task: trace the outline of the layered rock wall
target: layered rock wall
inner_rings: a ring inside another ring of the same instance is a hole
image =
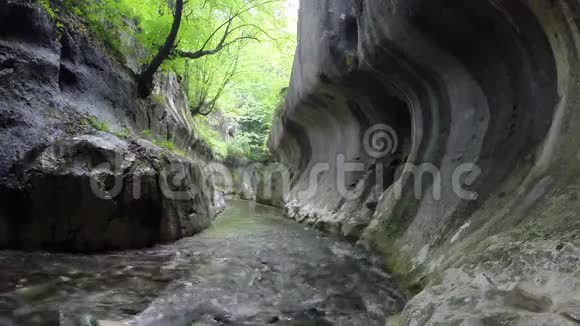
[[[428,0],[394,1],[364,0],[301,1],[298,48],[289,93],[284,111],[274,122],[270,145],[277,158],[288,168],[290,190],[283,198],[289,216],[357,240],[384,252],[390,265],[417,294],[396,323],[414,325],[520,325],[575,325],[579,317],[579,246],[580,136],[578,44],[579,38],[577,19],[580,5],[576,0],[533,1],[472,1]]]
[[[223,194],[218,191],[204,166],[213,160],[211,152],[196,136],[190,121],[187,98],[176,76],[158,74],[154,95],[145,101],[136,97],[135,72],[116,60],[102,43],[94,39],[82,20],[62,10],[58,17],[64,24],[60,27],[36,1],[18,0],[0,0],[0,198],[0,247],[58,249],[88,251],[139,247],[194,234],[207,226],[223,206]],[[124,187],[114,196],[98,199],[88,185],[93,178],[110,190],[116,184],[108,179],[118,179]],[[161,149],[150,143],[138,140],[142,131],[152,134],[182,150],[182,156]],[[162,194],[162,178],[189,195],[182,198],[169,198]],[[131,188],[137,176],[142,187],[142,198],[133,195]]]

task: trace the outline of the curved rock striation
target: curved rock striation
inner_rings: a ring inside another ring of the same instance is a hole
[[[580,43],[577,18],[580,13],[580,3],[575,0],[534,1],[478,1],[422,0],[398,1],[360,0],[301,1],[298,48],[289,93],[284,110],[275,118],[269,147],[288,169],[290,191],[283,198],[289,216],[360,241],[384,252],[392,269],[405,277],[406,284],[420,291],[395,323],[414,325],[514,325],[525,321],[526,325],[573,325],[580,320],[579,276],[580,220],[576,217],[579,210],[580,140],[577,129],[580,125],[578,47]]]
[[[212,153],[196,136],[191,124],[187,98],[177,78],[171,75],[157,75],[154,96],[146,100],[137,99],[133,71],[117,61],[101,43],[90,36],[84,23],[64,10],[59,14],[64,23],[60,28],[34,0],[0,0],[0,199],[0,248],[48,248],[77,251],[95,251],[141,247],[161,241],[170,241],[199,232],[209,224],[224,205],[223,194],[215,186],[210,172],[205,167],[214,160]],[[110,179],[119,177],[124,188],[112,198],[99,198],[90,188],[91,179],[96,179],[110,189]],[[141,131],[156,135],[186,152],[188,157],[180,156],[138,139]],[[167,197],[161,192],[165,180],[189,196],[179,198]],[[135,178],[141,183],[141,197],[133,195]],[[130,57],[129,65],[139,60]],[[174,166],[182,166],[181,171],[175,171]],[[120,171],[110,168],[123,167]],[[132,41],[125,36],[124,42]]]

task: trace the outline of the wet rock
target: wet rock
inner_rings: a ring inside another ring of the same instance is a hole
[[[4,0],[2,3],[2,11],[0,11],[0,39],[5,40],[11,40],[24,41],[31,44],[36,44],[52,48],[56,48],[56,29],[54,28],[49,16],[32,3],[26,3],[26,1],[8,1]],[[22,23],[27,21],[27,24]]]
[[[472,254],[456,269],[448,269],[438,284],[424,290],[409,302],[402,316],[404,324],[416,322],[428,324],[450,319],[458,321],[463,320],[460,316],[469,315],[484,324],[492,322],[512,324],[524,323],[528,325],[574,325],[574,311],[580,304],[576,296],[580,282],[574,275],[567,272],[577,270],[577,266],[571,266],[570,255],[577,255],[577,248],[554,258],[549,252],[554,250],[552,243],[531,243],[526,245],[514,244],[505,244],[487,245],[486,249]],[[504,253],[504,260],[494,261],[491,257],[500,255]],[[553,264],[558,267],[559,273],[545,267]],[[524,275],[534,275],[533,279],[526,279]],[[471,264],[478,261],[483,263]]]
[[[121,322],[115,321],[101,320],[97,320],[95,317],[91,316],[84,316],[81,320],[79,324],[81,324],[78,326],[125,326],[128,324]],[[70,325],[73,326],[77,326],[75,325]]]
[[[54,294],[54,293],[58,288],[58,284],[54,282],[43,284],[22,287],[13,292],[13,294],[16,298],[27,301],[41,300]]]
[[[268,320],[267,323],[270,324],[274,324],[280,321],[280,317],[276,316],[274,316]]]
[[[61,326],[60,313],[56,311],[48,311],[28,312],[20,314],[15,314],[14,319],[15,325],[24,326]]]
[[[215,315],[213,319],[221,324],[230,324],[231,322],[231,316],[227,315]]]
[[[256,199],[256,196],[255,191],[251,184],[247,183],[248,182],[243,182],[241,185],[241,189],[239,195],[241,199],[246,200],[250,200],[252,201]]]
[[[580,123],[578,105],[580,101],[578,56],[578,0],[556,0],[549,3],[526,1],[474,1],[461,3],[445,0],[379,1],[322,0],[317,2],[301,1],[299,41],[291,84],[281,114],[275,117],[269,144],[276,158],[295,174],[283,202],[289,217],[324,230],[345,235],[385,254],[389,266],[412,291],[420,283],[420,293],[410,302],[395,325],[571,325],[573,317],[557,313],[559,303],[576,303],[580,272],[574,255],[580,245],[577,195],[580,172],[578,157]]]
[[[290,172],[287,168],[280,164],[269,164],[259,168],[259,181],[257,185],[256,201],[262,204],[275,207],[283,208],[285,203],[284,198],[285,195],[290,188],[291,176]]]
[[[58,13],[62,31],[57,33],[56,24],[37,1],[0,0],[0,143],[0,232],[0,247],[59,249],[90,251],[144,246],[193,234],[204,228],[213,217],[223,209],[223,194],[216,190],[211,176],[204,178],[200,171],[213,160],[213,154],[196,136],[191,124],[187,97],[175,74],[155,76],[155,98],[168,99],[159,102],[153,98],[142,100],[137,98],[133,72],[124,67],[122,60],[109,56],[103,45],[89,35],[83,21],[63,10]],[[162,169],[174,164],[191,166],[186,169],[190,184],[176,185],[192,195],[186,200],[165,200],[155,180]],[[137,137],[144,129],[163,136],[194,159],[190,160],[148,149],[141,155],[146,145],[131,144],[110,134]],[[89,181],[95,176],[99,185],[108,188],[119,175],[124,182],[120,197],[103,199],[92,196]],[[143,196],[139,199],[132,198],[132,178],[141,178]],[[116,171],[98,166],[109,162],[112,168],[127,169],[132,171]],[[107,130],[111,133],[98,133],[95,129]],[[149,154],[150,162],[142,159]],[[100,171],[88,171],[96,166]],[[121,160],[116,161],[117,154],[121,154]],[[126,36],[122,42],[131,42]]]
[[[5,247],[54,248],[65,250],[92,252],[110,249],[121,249],[141,247],[177,239],[195,234],[208,227],[212,219],[211,194],[203,187],[204,175],[202,170],[191,160],[163,150],[147,142],[131,143],[105,132],[58,141],[46,149],[21,172],[21,183],[25,186],[15,196],[22,198],[17,203],[33,198],[33,203],[22,210],[18,220],[9,220],[7,226],[10,236],[0,240],[0,245]]]
[[[80,322],[80,326],[99,326],[99,321],[95,318],[92,316],[87,316],[89,315],[82,317]]]

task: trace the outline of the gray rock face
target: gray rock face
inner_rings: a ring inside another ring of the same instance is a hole
[[[71,249],[88,252],[149,246],[158,242],[167,242],[198,233],[208,227],[215,213],[213,209],[214,194],[210,191],[212,184],[206,185],[203,172],[199,164],[189,159],[164,151],[153,145],[143,141],[138,143],[123,141],[110,134],[101,133],[94,135],[81,136],[56,142],[38,155],[19,172],[23,188],[13,194],[11,202],[4,204],[17,213],[17,218],[2,219],[0,246],[4,247],[58,249]]]
[[[258,180],[256,187],[256,201],[261,204],[275,207],[284,208],[284,197],[290,187],[288,182],[289,178],[288,171],[283,165],[279,164],[267,164],[269,165],[261,166],[258,169],[259,173]]]
[[[268,164],[245,162],[227,162],[221,165],[221,171],[218,184],[220,188],[225,189],[227,194],[240,197],[241,199],[255,201],[263,205],[284,208],[285,204],[284,197],[290,188],[288,171],[283,165],[276,163],[266,163]],[[229,181],[227,186],[223,183],[224,178],[221,175],[225,175]]]
[[[87,29],[78,18],[63,12],[64,28],[59,32],[47,13],[32,0],[0,0],[0,197],[0,246],[16,248],[54,247],[58,249],[90,251],[139,247],[190,235],[203,229],[223,206],[223,195],[215,188],[211,177],[204,174],[205,165],[213,160],[211,152],[197,139],[189,118],[187,98],[175,76],[157,76],[154,96],[147,100],[137,99],[134,72],[114,60],[107,49],[88,35]],[[188,189],[189,199],[170,200],[160,192],[159,173],[175,165],[186,166],[182,186]],[[145,145],[120,139],[127,134],[137,134],[144,129],[167,139],[188,154],[189,158],[178,157],[149,144]],[[90,179],[95,174],[107,185],[111,176],[121,174],[123,187],[118,197],[105,199],[96,198],[90,188]],[[123,157],[116,167],[127,170],[122,172],[90,170],[119,156]],[[128,187],[134,178],[142,180],[142,196],[136,200]],[[89,122],[91,118],[99,124],[110,133],[97,132]]]
[[[578,321],[579,264],[573,254],[580,246],[580,225],[577,218],[580,137],[576,131],[580,123],[578,80],[578,0],[536,1],[458,1],[440,0],[381,1],[322,0],[301,2],[298,49],[285,110],[275,119],[269,146],[289,171],[291,188],[285,197],[286,210],[291,217],[361,241],[385,253],[393,270],[416,288],[427,287],[410,302],[396,323],[408,325],[568,325]]]

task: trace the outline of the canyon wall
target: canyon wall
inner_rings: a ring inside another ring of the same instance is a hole
[[[401,315],[388,322],[392,325],[577,325],[580,321],[580,218],[580,155],[579,64],[578,59],[580,2],[573,0],[469,1],[433,0],[322,0],[301,2],[298,46],[289,94],[284,109],[275,119],[269,144],[276,158],[287,168],[288,186],[283,200],[288,216],[352,239],[384,253],[389,266],[415,295]]]
[[[197,137],[191,123],[187,98],[176,76],[169,74],[157,74],[154,94],[147,100],[138,99],[136,92],[135,76],[142,53],[129,35],[119,36],[127,47],[135,50],[123,63],[99,40],[94,38],[83,20],[62,10],[58,18],[63,22],[57,25],[48,12],[34,1],[18,0],[0,0],[0,199],[0,248],[37,248],[92,252],[96,251],[142,247],[191,235],[205,229],[224,205],[223,194],[215,187],[211,174],[205,167],[213,158],[212,153]],[[178,151],[166,150],[141,138],[144,133],[173,145]]]

